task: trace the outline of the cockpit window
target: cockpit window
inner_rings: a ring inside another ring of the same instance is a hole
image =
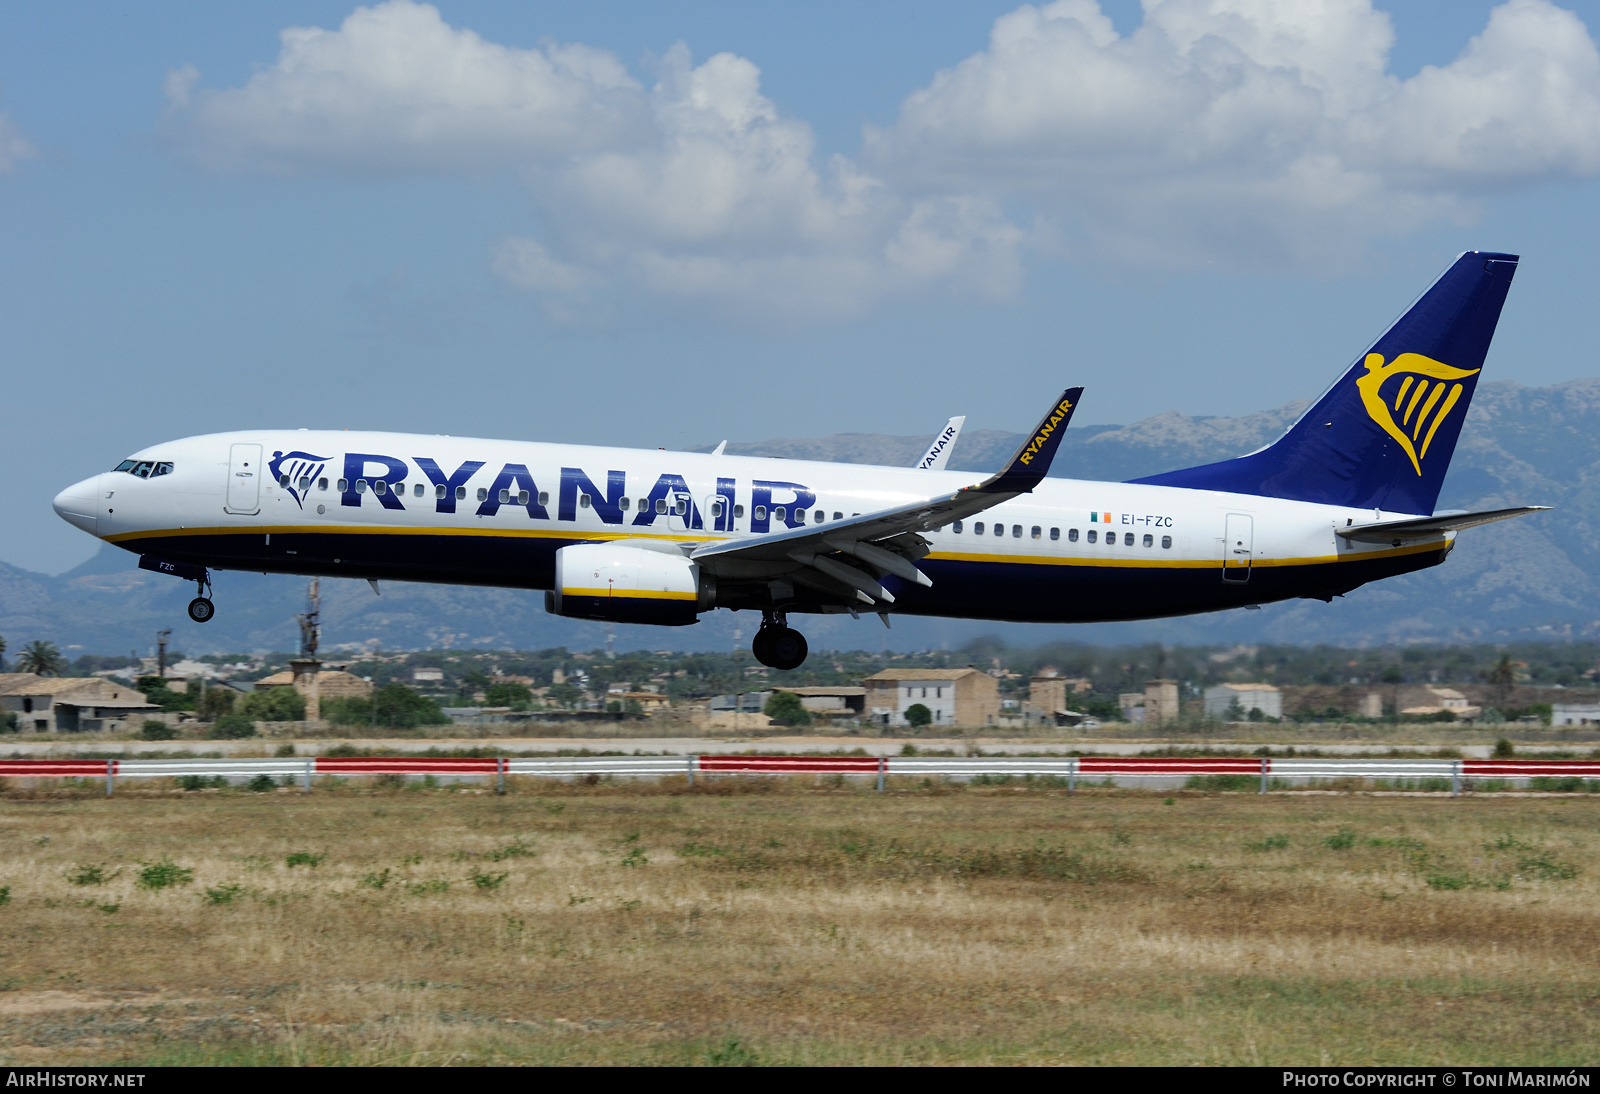
[[[172,462],[127,459],[121,462],[113,471],[120,472],[126,472],[141,478],[148,478],[157,477],[169,474],[174,470]]]

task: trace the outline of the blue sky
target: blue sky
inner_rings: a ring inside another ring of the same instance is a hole
[[[1159,412],[1244,414],[1317,393],[1460,249],[1516,250],[1525,257],[1490,360],[1490,377],[1540,385],[1596,374],[1594,249],[1600,152],[1600,60],[1591,36],[1599,6],[1529,0],[1371,5],[1350,0],[1172,0],[1146,5],[1068,0],[1041,9],[969,3],[753,4],[315,3],[0,6],[0,454],[0,560],[60,572],[96,549],[48,510],[54,491],[158,439],[251,425],[372,428],[666,447],[851,431],[928,432],[957,412],[974,428],[1025,428],[1054,390],[1084,383],[1083,421],[1121,423]]]

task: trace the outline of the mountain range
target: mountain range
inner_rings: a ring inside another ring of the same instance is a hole
[[[1048,641],[1204,643],[1254,641],[1356,645],[1588,638],[1600,632],[1600,384],[1600,377],[1535,389],[1512,383],[1483,384],[1477,389],[1438,508],[1471,509],[1530,504],[1552,505],[1555,511],[1467,531],[1445,565],[1362,588],[1331,604],[1298,601],[1246,611],[1138,623],[1054,626],[901,618],[886,632],[875,618],[821,617],[803,625],[814,648],[927,649],[953,646],[987,633],[1020,645]],[[147,651],[158,629],[172,628],[174,646],[192,654],[294,649],[298,633],[293,614],[304,609],[303,579],[233,572],[216,574],[217,617],[205,625],[190,623],[184,611],[193,586],[136,568],[136,556],[108,545],[83,565],[54,577],[0,564],[0,631],[14,652],[32,638],[53,640],[70,654]],[[723,649],[748,640],[760,620],[748,613],[716,612],[692,628],[615,627],[562,619],[544,613],[542,593],[385,582],[378,597],[362,580],[322,579],[324,642],[329,647],[441,648],[596,648],[613,639],[616,649]],[[1308,405],[1299,400],[1273,410],[1239,417],[1194,417],[1171,411],[1124,426],[1075,426],[1066,434],[1052,473],[1073,478],[1118,481],[1243,454],[1275,439]],[[842,435],[728,444],[731,454],[909,466],[924,452],[930,436]],[[949,464],[954,469],[991,472],[1019,446],[1021,435],[989,430],[963,432]]]

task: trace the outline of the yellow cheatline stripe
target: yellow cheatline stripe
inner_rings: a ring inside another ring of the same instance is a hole
[[[619,599],[696,600],[697,594],[693,592],[662,591],[585,588],[562,588],[562,596],[582,596]]]
[[[651,539],[687,542],[705,542],[727,538],[720,534],[591,531],[576,528],[543,530],[537,529],[449,528],[320,524],[311,526],[201,527],[151,530],[123,533],[102,537],[105,541],[116,543],[141,539],[219,535],[301,534],[310,535],[338,534],[361,535],[471,536],[506,538],[605,540],[628,539]]]
[[[1109,557],[1041,557],[935,552],[925,557],[932,560],[947,560],[977,562],[1111,568],[1176,569],[1219,569],[1222,564],[1220,560],[1183,560],[1137,559]],[[1342,563],[1400,556],[1439,550],[1443,543],[1433,542],[1372,551],[1354,552],[1349,554],[1276,559],[1259,558],[1252,561],[1253,568],[1270,568]]]

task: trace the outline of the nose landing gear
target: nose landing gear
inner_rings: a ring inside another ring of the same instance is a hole
[[[188,605],[187,612],[191,620],[198,623],[208,622],[213,616],[215,610],[213,602],[208,595],[211,591],[211,585],[208,571],[202,567],[197,583],[197,595]]]
[[[765,666],[782,670],[792,670],[802,665],[808,654],[808,645],[802,633],[790,628],[783,613],[763,613],[763,622],[752,642],[752,651],[757,660]]]

